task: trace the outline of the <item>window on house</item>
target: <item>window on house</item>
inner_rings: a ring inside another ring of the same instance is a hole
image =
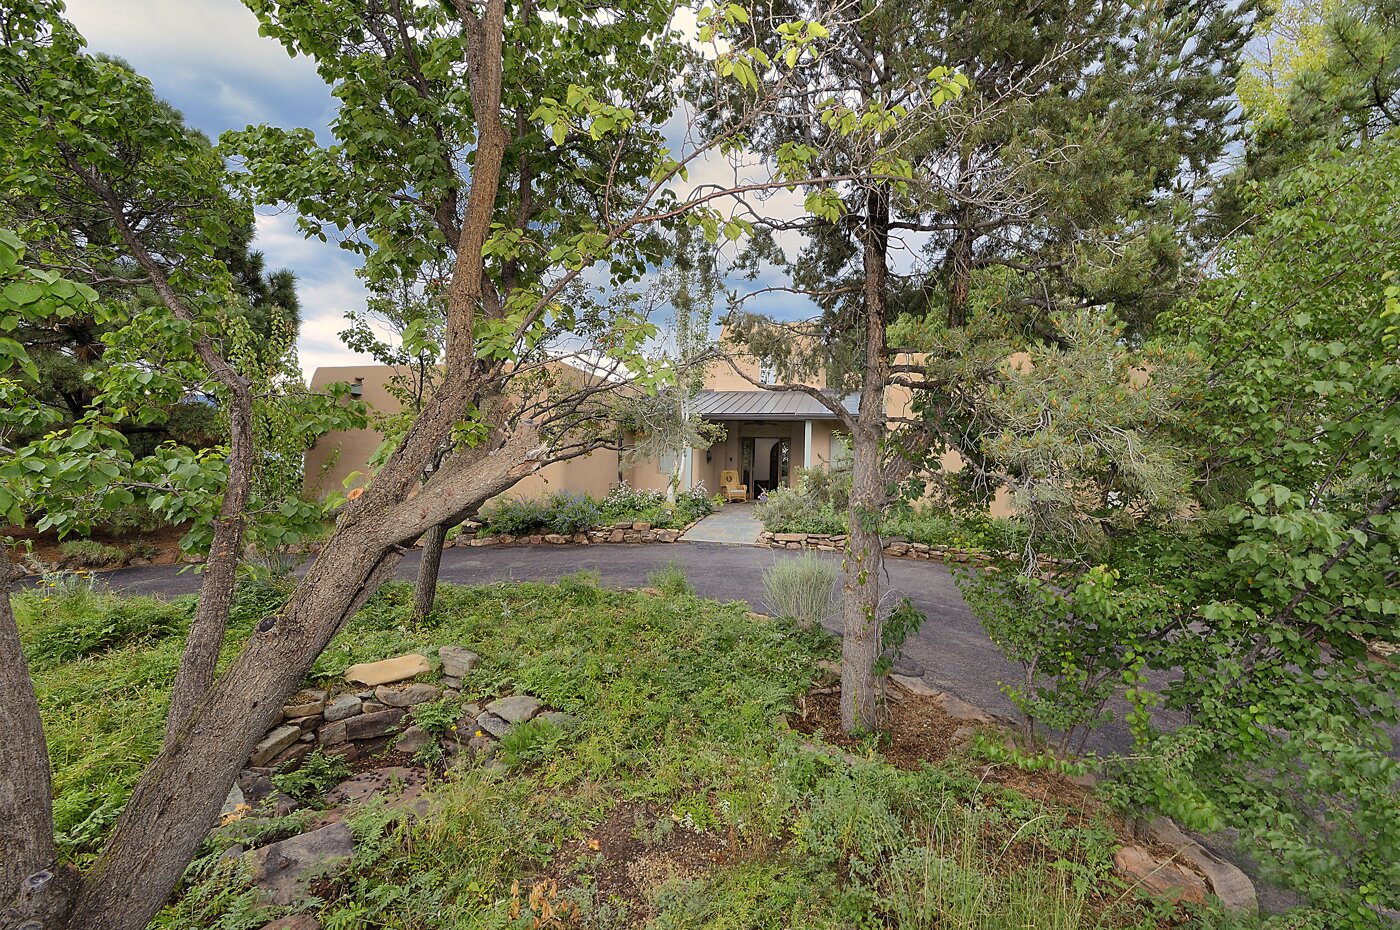
[[[765,357],[760,359],[759,370],[759,381],[763,384],[774,384],[777,380],[776,368],[771,358]]]
[[[834,467],[846,466],[850,461],[852,456],[850,436],[841,432],[833,431],[830,438],[830,450],[829,464]]]

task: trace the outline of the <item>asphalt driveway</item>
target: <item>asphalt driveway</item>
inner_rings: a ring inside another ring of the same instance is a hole
[[[680,542],[668,545],[625,545],[476,547],[448,548],[443,554],[440,581],[466,585],[505,581],[550,581],[579,570],[598,571],[604,584],[615,587],[646,586],[648,574],[674,560],[683,568],[699,595],[724,601],[741,599],[759,611],[765,610],[762,573],[772,562],[789,556],[787,551],[699,542]],[[1015,717],[1018,712],[1000,690],[1001,683],[1018,681],[1021,673],[1002,656],[963,601],[949,570],[940,563],[887,558],[882,592],[889,601],[907,595],[927,618],[921,630],[906,643],[902,655],[930,685],[999,714]],[[112,587],[135,593],[173,595],[195,592],[200,578],[190,570],[179,574],[175,566],[151,566],[117,570],[104,576]],[[1095,732],[1089,746],[1104,752],[1131,748],[1127,731],[1111,724]],[[419,565],[419,552],[410,552],[398,567],[398,577],[412,580]],[[839,634],[839,620],[832,620],[830,628]],[[820,553],[824,557],[838,560],[840,555]]]

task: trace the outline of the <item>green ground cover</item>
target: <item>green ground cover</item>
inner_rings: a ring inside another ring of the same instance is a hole
[[[471,764],[432,776],[432,814],[417,821],[373,804],[350,817],[357,850],[352,867],[300,905],[327,928],[875,928],[1034,928],[1182,926],[1111,877],[1109,860],[1118,840],[1103,814],[1034,799],[984,779],[979,760],[961,757],[909,771],[887,764],[874,737],[849,759],[785,723],[811,684],[816,661],[836,653],[828,635],[751,614],[745,605],[699,600],[678,582],[658,596],[606,590],[584,575],[549,585],[444,586],[429,622],[412,625],[410,586],[391,583],[365,607],[319,660],[311,679],[331,680],[352,663],[453,642],[479,651],[484,663],[465,683],[461,700],[524,690],[579,718],[575,729],[524,725],[506,741],[498,768]],[[58,827],[66,858],[79,861],[92,854],[160,740],[163,710],[192,601],[114,597],[77,585],[17,597],[22,635],[32,662],[53,756]],[[158,927],[255,929],[279,913],[260,904],[233,860],[217,859],[234,836],[216,832]],[[226,655],[283,594],[277,584],[266,581],[242,586]],[[637,893],[615,894],[621,869]]]

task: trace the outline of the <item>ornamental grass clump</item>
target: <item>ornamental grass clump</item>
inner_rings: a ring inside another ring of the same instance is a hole
[[[767,610],[774,615],[795,620],[804,630],[819,627],[835,614],[834,590],[838,573],[838,564],[834,559],[825,558],[811,551],[798,556],[781,558],[765,571],[763,578]]]

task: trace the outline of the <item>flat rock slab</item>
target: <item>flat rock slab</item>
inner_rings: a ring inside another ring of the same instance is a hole
[[[431,732],[418,725],[412,725],[405,729],[393,745],[396,750],[412,755],[423,749],[435,740]]]
[[[940,698],[940,703],[943,710],[949,717],[960,721],[990,724],[995,722],[992,715],[980,708],[950,694],[943,693]]]
[[[354,665],[346,669],[345,678],[351,682],[373,686],[403,681],[432,670],[432,666],[423,655],[411,653],[380,661]]]
[[[371,739],[386,736],[397,731],[406,712],[399,708],[390,708],[376,713],[355,716],[343,721],[346,737],[351,740]]]
[[[511,727],[509,722],[493,713],[487,712],[478,716],[476,720],[477,728],[497,738],[502,738]]]
[[[320,714],[324,709],[327,697],[327,691],[316,689],[305,689],[294,696],[284,705],[283,712],[284,719],[302,718]]]
[[[431,684],[416,682],[412,683],[378,686],[375,691],[375,699],[386,706],[391,707],[404,708],[438,699],[441,695],[441,689]]]
[[[273,904],[288,907],[307,893],[307,884],[312,877],[331,873],[346,865],[353,854],[353,839],[349,827],[342,823],[335,823],[244,854],[252,867],[254,884],[264,890]]]
[[[388,766],[360,773],[350,778],[330,790],[326,796],[326,802],[329,806],[343,810],[365,803],[371,799],[378,798],[388,807],[408,809],[420,814],[426,810],[426,799],[422,798],[426,788],[426,774],[421,770],[404,766]]]
[[[923,697],[941,697],[943,693],[929,685],[919,677],[900,674],[892,674],[888,676],[890,682],[911,695]]]
[[[302,732],[298,726],[284,725],[275,728],[266,735],[263,740],[258,743],[253,752],[250,761],[252,765],[257,766],[266,765],[280,753],[299,739]]]
[[[357,695],[344,695],[327,705],[323,713],[324,719],[328,722],[335,722],[359,715],[362,711],[362,701]]]
[[[525,694],[521,694],[501,698],[488,704],[485,710],[512,724],[522,723],[531,719],[543,709],[543,703],[536,697]]]
[[[480,658],[475,652],[459,646],[449,645],[440,647],[438,655],[442,663],[442,671],[445,676],[460,679],[480,665]]]

